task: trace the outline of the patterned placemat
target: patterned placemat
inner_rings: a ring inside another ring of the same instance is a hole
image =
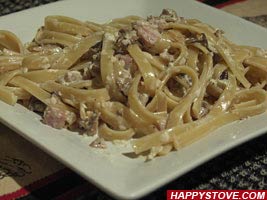
[[[26,9],[38,6],[49,3],[54,2],[59,0],[0,0],[0,16],[12,13]]]

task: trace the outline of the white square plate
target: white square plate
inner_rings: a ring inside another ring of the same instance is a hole
[[[0,121],[5,124],[42,149],[68,166],[94,184],[115,198],[126,199],[135,199],[145,195],[166,183],[180,176],[195,167],[223,152],[239,144],[264,133],[267,129],[266,122],[267,118],[266,114],[254,117],[244,121],[230,124],[219,129],[203,139],[177,152],[173,152],[164,157],[157,158],[150,162],[144,162],[144,158],[130,158],[122,154],[131,151],[130,147],[122,144],[118,146],[110,145],[107,150],[101,150],[89,148],[88,145],[92,138],[86,138],[70,132],[66,130],[56,130],[42,124],[39,117],[35,114],[28,111],[20,105],[13,107],[0,102]],[[140,0],[136,1],[128,0],[69,0],[55,3],[9,15],[0,17],[0,28],[10,30],[17,34],[24,42],[29,41],[32,39],[37,29],[43,24],[43,20],[45,16],[53,14],[65,15],[77,18],[81,20],[87,20],[100,22],[104,22],[113,18],[129,15],[139,15],[143,16],[152,15],[158,15],[163,8],[170,8],[175,9],[180,16],[196,18],[226,31],[228,37],[234,41],[241,44],[252,45],[267,48],[267,29],[258,26],[231,15],[196,2],[187,0]]]

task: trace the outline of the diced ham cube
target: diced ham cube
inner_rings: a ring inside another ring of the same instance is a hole
[[[139,37],[144,44],[148,46],[152,46],[160,39],[161,35],[159,32],[158,28],[149,23],[145,21],[140,21],[136,23],[135,28],[137,32],[138,37]]]
[[[55,107],[48,106],[44,112],[43,121],[46,124],[52,127],[57,129],[61,129],[65,127],[67,120],[67,115],[66,111],[61,110]]]

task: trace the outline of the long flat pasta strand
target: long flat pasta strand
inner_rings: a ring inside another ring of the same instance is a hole
[[[54,31],[61,32],[74,35],[78,35],[87,36],[91,34],[92,32],[84,23],[72,18],[63,16],[47,16],[45,19],[45,28],[49,30]]]
[[[200,118],[201,114],[202,114],[201,111],[202,102],[206,91],[207,86],[212,76],[213,72],[213,63],[211,55],[207,55],[204,57],[206,57],[204,62],[202,72],[199,79],[199,83],[198,87],[199,87],[197,99],[194,102],[192,107],[192,111],[194,115],[196,118]]]
[[[100,137],[102,137],[106,140],[110,141],[115,140],[128,140],[133,137],[135,133],[133,129],[132,128],[125,130],[122,131],[114,130],[110,128],[105,124],[103,124],[99,129],[99,133]]]
[[[157,80],[155,77],[155,75],[153,69],[151,65],[146,58],[141,50],[138,45],[134,44],[136,45],[130,45],[128,48],[128,50],[130,54],[133,58],[137,64],[140,71],[144,80],[144,83],[146,88],[150,93],[154,93],[156,89],[157,85]]]
[[[3,86],[0,86],[0,100],[10,105],[15,105],[17,101],[17,97],[14,93]]]
[[[119,90],[115,80],[115,71],[114,67],[115,62],[114,59],[116,60],[113,56],[114,52],[113,48],[115,40],[115,36],[111,33],[106,33],[104,36],[103,41],[100,64],[101,66],[100,68],[102,81],[106,84],[106,87],[110,93],[113,99],[121,102],[125,102],[126,100],[124,96],[122,94],[120,90]]]
[[[35,83],[23,77],[19,76],[15,77],[8,83],[10,83],[18,87],[22,88],[44,103],[48,105],[49,104],[48,99],[52,98],[51,97],[51,94],[47,92],[41,88]]]
[[[112,58],[114,53],[113,46],[115,39],[114,35],[111,33],[106,33],[104,36],[103,40],[103,44],[101,54],[101,61],[100,59],[101,67],[101,73],[102,81],[106,84],[108,80],[109,77],[107,76],[112,76],[113,72],[113,65]],[[111,77],[110,78],[111,80]]]
[[[68,71],[66,70],[59,70],[49,69],[47,70],[40,70],[32,71],[22,74],[22,76],[32,81],[37,83],[41,83],[53,80],[55,80],[61,76],[62,76]]]
[[[11,79],[17,75],[21,74],[22,73],[21,70],[13,70],[15,71],[11,71],[0,75],[0,86],[5,86]]]
[[[64,53],[63,53],[57,61],[53,63],[52,67],[50,68],[57,69],[68,69],[84,54],[93,46],[102,40],[103,33],[101,32],[97,32],[83,39],[82,40],[71,47]]]
[[[73,45],[81,40],[81,37],[79,37],[71,35],[65,33],[55,32],[56,31],[43,30],[41,29],[37,34],[35,38],[35,41],[39,44],[59,44],[64,46],[68,46],[69,47]]]
[[[245,74],[240,68],[241,63],[237,63],[232,57],[230,54],[229,50],[226,50],[222,48],[222,46],[217,44],[216,46],[215,46],[217,50],[223,58],[232,72],[236,77],[238,81],[240,81],[245,88],[249,88],[251,85],[251,83],[245,78]],[[223,44],[225,44],[224,42]]]
[[[139,82],[141,78],[141,75],[137,75],[134,79],[132,83],[132,85],[129,91],[128,100],[129,104],[131,109],[136,113],[144,120],[152,124],[158,124],[159,122],[162,118],[161,116],[158,116],[146,109],[146,107],[139,101],[138,97],[138,93],[137,91]]]
[[[9,31],[4,30],[0,30],[0,49],[3,50],[5,48],[11,50],[15,52],[22,53],[24,52],[23,45],[19,38],[13,33]]]

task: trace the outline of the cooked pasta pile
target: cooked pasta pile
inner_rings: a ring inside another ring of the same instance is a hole
[[[224,37],[223,32],[197,20],[178,17],[174,11],[169,9],[164,9],[159,17],[150,16],[146,19],[135,16],[131,16],[113,20],[109,23],[101,24],[90,22],[84,22],[64,16],[49,16],[45,18],[44,26],[39,29],[33,41],[25,45],[12,33],[8,31],[0,31],[0,99],[12,106],[18,102],[33,111],[43,115],[43,123],[58,129],[64,128],[84,134],[98,136],[91,146],[105,148],[105,141],[120,140],[131,140],[134,152],[138,154],[146,152],[149,158],[166,154],[174,149],[179,149],[199,139],[214,130],[228,123],[265,112],[267,105],[266,97],[267,65],[267,51],[254,47],[236,45]]]

